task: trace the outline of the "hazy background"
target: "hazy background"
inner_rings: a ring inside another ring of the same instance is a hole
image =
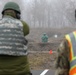
[[[76,0],[0,0],[0,12],[2,11],[4,4],[10,1],[13,1],[19,4],[20,7],[22,12],[22,16],[21,14],[22,19],[28,23],[31,29],[32,28],[42,27],[46,28],[47,26],[47,28],[49,27],[53,28],[51,27],[55,28],[68,27],[74,27],[76,26],[75,23],[76,25],[75,20],[75,14],[76,4]],[[1,19],[1,15],[0,13],[0,17]]]

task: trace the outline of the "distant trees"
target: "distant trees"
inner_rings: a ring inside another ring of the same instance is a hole
[[[28,20],[27,20],[31,27],[52,27],[57,28],[64,27],[68,26],[66,27],[70,26],[74,26],[75,24],[75,11],[74,2],[73,2],[70,0],[50,0],[52,1],[46,0],[31,0],[31,5],[30,3],[31,6],[29,10],[28,9],[27,12],[29,11],[29,13],[27,13],[27,16],[28,18],[29,16]],[[29,8],[28,6],[27,8]]]
[[[75,21],[75,11],[76,1],[74,0],[7,0],[9,1],[5,0],[0,0],[0,5],[2,3],[2,5],[0,6],[2,6],[7,2],[10,1],[14,1],[18,3],[20,5],[22,13],[22,18],[28,23],[30,27],[46,27],[44,28],[49,27],[58,28],[71,26],[75,26],[76,22]],[[1,7],[0,8],[0,12],[2,9],[2,7]]]

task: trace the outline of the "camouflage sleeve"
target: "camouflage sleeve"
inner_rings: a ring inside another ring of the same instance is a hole
[[[58,48],[57,53],[56,61],[55,62],[55,66],[56,70],[55,75],[69,75],[69,48],[68,41],[64,39],[63,38],[64,42],[63,40],[62,42]]]

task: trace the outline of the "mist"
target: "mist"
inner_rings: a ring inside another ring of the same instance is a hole
[[[75,14],[76,4],[76,0],[0,0],[0,13],[2,12],[4,4],[10,1],[17,2],[15,3],[19,4],[21,11],[21,17],[25,22],[26,20],[26,22],[30,27],[31,28],[50,28],[48,27],[52,28],[56,28],[71,27],[76,27]],[[1,13],[0,15],[0,19],[2,17]]]

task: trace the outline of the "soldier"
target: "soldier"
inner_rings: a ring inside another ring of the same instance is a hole
[[[57,51],[57,55],[56,62],[55,61],[56,74],[54,75],[76,75],[76,31],[73,32],[69,34],[65,35],[65,37],[59,47]]]
[[[48,37],[46,33],[44,33],[41,38],[43,43],[47,43],[48,41]]]
[[[20,7],[18,6],[19,5],[13,2],[9,2],[7,3],[6,3],[3,9],[2,14],[2,19],[0,21],[0,75],[32,75],[30,71],[30,70],[27,58],[27,46],[26,48],[27,42],[24,36],[28,35],[29,33],[29,26],[23,21],[22,21],[20,16],[21,14]]]

